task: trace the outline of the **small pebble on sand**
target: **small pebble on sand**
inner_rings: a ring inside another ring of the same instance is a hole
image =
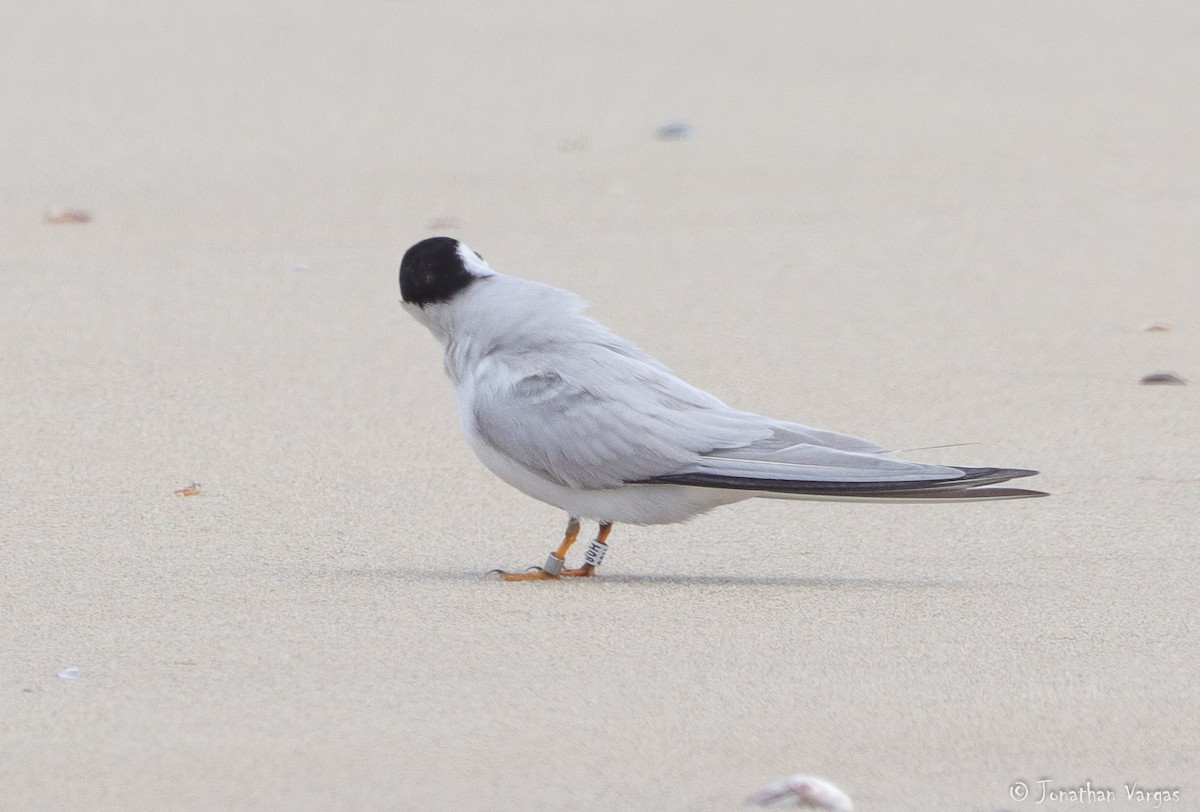
[[[45,222],[52,224],[80,224],[89,222],[93,219],[91,213],[83,209],[67,208],[57,208],[48,210],[45,214]]]
[[[667,141],[685,140],[690,138],[693,134],[693,128],[685,122],[672,122],[658,128],[656,135],[658,140]]]
[[[1145,375],[1140,379],[1139,383],[1143,385],[1184,385],[1188,382],[1176,373],[1167,371],[1152,373]]]

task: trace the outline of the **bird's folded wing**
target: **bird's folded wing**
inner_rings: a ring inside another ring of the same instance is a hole
[[[515,462],[553,482],[572,488],[608,488],[682,470],[699,461],[702,453],[723,447],[741,447],[771,435],[768,420],[733,410],[668,375],[639,364],[602,364],[602,369],[577,378],[560,362],[550,369],[524,370],[514,367],[500,372],[494,369],[477,378],[469,416],[479,437]],[[604,382],[600,390],[584,384],[580,380]]]
[[[712,396],[674,377],[661,366],[620,348],[576,344],[561,353],[542,347],[533,366],[528,355],[492,356],[473,379],[468,418],[476,435],[505,456],[548,480],[567,487],[595,489],[650,482],[798,493],[814,487],[929,488],[940,482],[965,487],[1012,478],[977,475],[966,469],[895,460],[879,455],[880,446],[865,440],[731,409]]]

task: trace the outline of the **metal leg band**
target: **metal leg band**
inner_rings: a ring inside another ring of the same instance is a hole
[[[560,574],[564,565],[564,559],[558,558],[551,552],[542,569],[549,575],[555,576]]]

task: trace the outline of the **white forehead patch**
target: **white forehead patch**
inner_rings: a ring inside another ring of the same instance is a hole
[[[484,260],[464,243],[459,242],[457,246],[457,252],[466,270],[473,275],[479,277],[491,276],[496,274]]]

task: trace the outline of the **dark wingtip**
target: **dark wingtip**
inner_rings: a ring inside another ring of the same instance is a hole
[[[1013,479],[1035,475],[1037,471],[1026,469],[957,467],[953,469],[963,472],[961,477],[927,480],[902,480],[851,482],[795,479],[773,479],[703,473],[691,473],[659,476],[644,481],[653,484],[671,484],[773,493],[834,497],[879,497],[914,498],[918,496],[935,496],[957,494],[963,499],[973,494],[975,498],[982,498],[981,492],[992,492],[985,487]],[[1040,496],[1045,493],[1018,489],[995,489],[999,491],[1015,491]],[[1009,495],[998,496],[993,498],[1013,498]]]
[[[943,500],[950,501],[958,500],[967,501],[978,501],[1046,497],[1052,495],[1046,492],[1019,488],[974,487],[956,490],[911,491],[891,494],[885,493],[878,494],[879,498],[892,499],[909,499],[927,501]]]
[[[1006,480],[1038,475],[1040,471],[1029,469],[1001,468],[991,467],[977,467],[949,466],[964,472],[965,474],[970,475],[976,474],[990,476],[1003,476]]]

